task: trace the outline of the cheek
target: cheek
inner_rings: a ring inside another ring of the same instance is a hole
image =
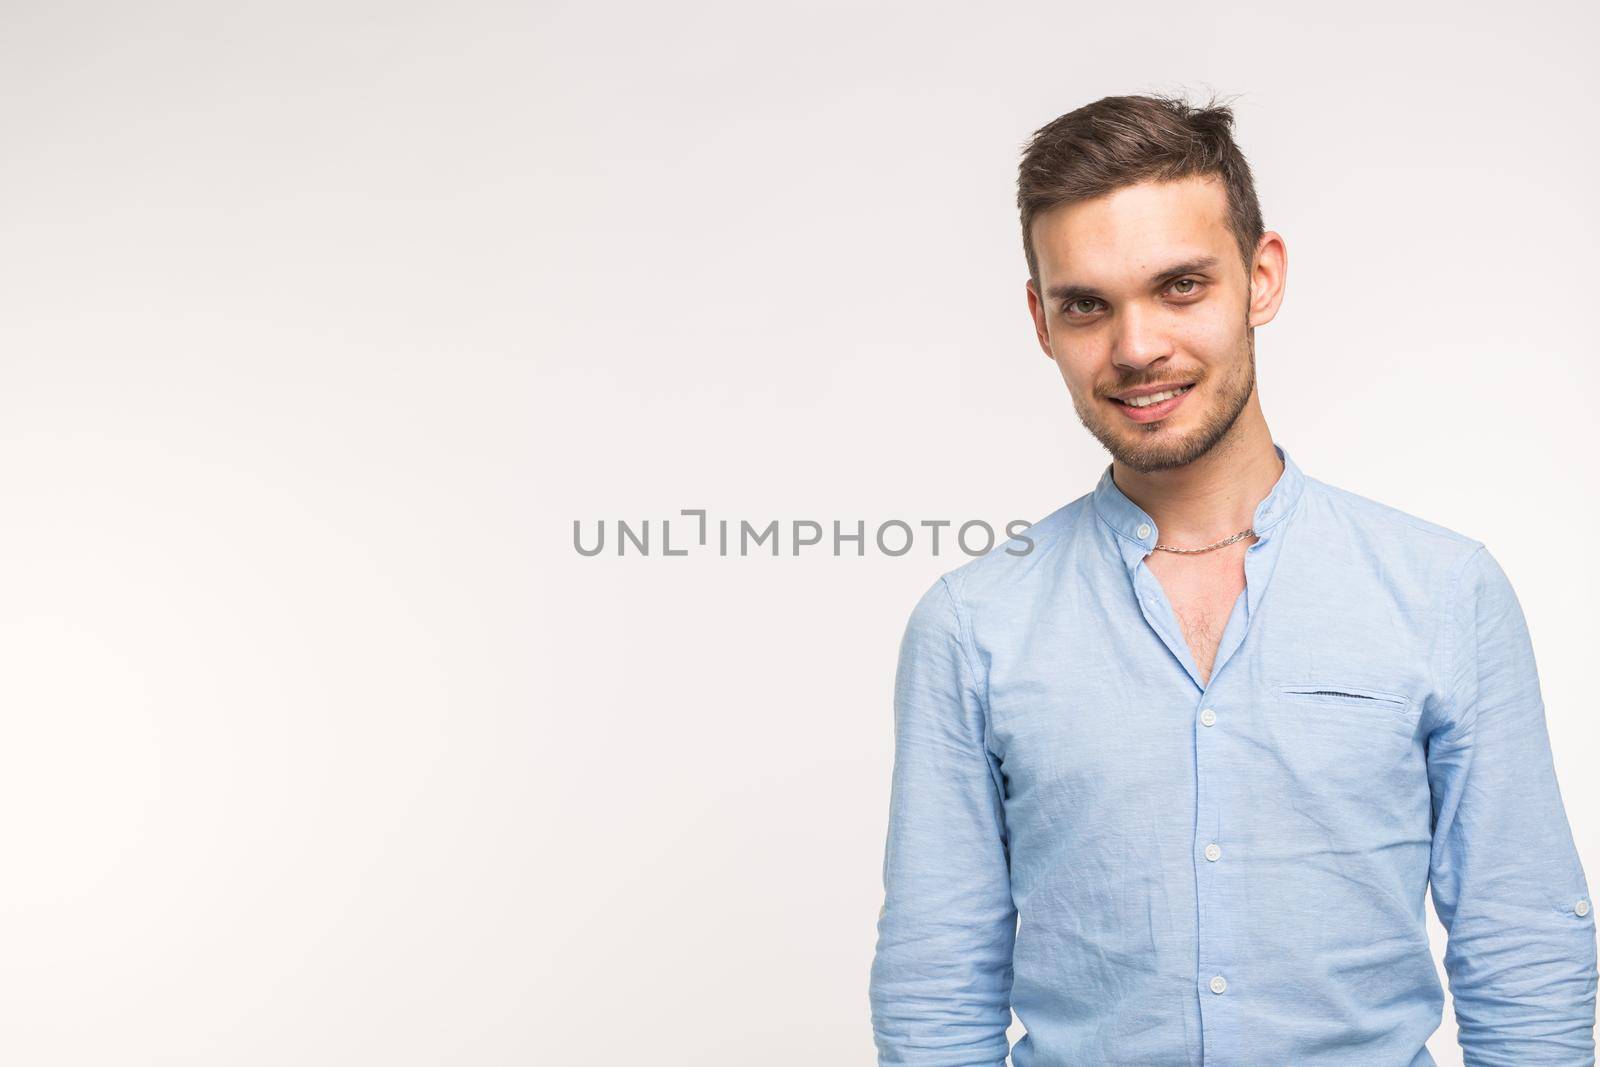
[[[1055,362],[1063,380],[1073,395],[1087,397],[1092,393],[1101,362],[1085,351],[1057,354]]]
[[[1246,334],[1243,319],[1236,319],[1220,301],[1213,306],[1208,306],[1204,313],[1187,316],[1175,325],[1173,339],[1178,345],[1202,358],[1226,360],[1245,342]]]

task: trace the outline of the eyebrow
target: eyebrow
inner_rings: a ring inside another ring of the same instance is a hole
[[[1151,285],[1157,285],[1180,275],[1201,272],[1216,266],[1218,259],[1214,256],[1204,256],[1184,262],[1172,265],[1152,274],[1149,279]],[[1103,299],[1103,293],[1090,286],[1071,283],[1064,283],[1048,287],[1046,296],[1053,302],[1062,303],[1081,298]]]

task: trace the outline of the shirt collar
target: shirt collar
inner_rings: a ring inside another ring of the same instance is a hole
[[[1122,539],[1122,547],[1136,561],[1155,548],[1160,534],[1153,519],[1121,491],[1112,478],[1113,464],[1107,464],[1092,494],[1093,505],[1108,527]],[[1283,470],[1269,493],[1254,509],[1252,525],[1259,542],[1266,540],[1293,511],[1301,495],[1305,479],[1300,469],[1285,449],[1274,441],[1274,447],[1283,464]]]

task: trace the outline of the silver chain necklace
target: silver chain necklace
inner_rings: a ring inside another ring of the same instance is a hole
[[[1245,537],[1254,535],[1253,528],[1249,528],[1215,543],[1201,548],[1187,549],[1174,547],[1158,544],[1154,546],[1156,550],[1162,550],[1176,553],[1189,554],[1206,552],[1235,542]]]

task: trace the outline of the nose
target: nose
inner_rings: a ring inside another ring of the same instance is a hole
[[[1138,370],[1172,354],[1172,343],[1164,331],[1159,313],[1129,303],[1120,310],[1119,321],[1114,339],[1113,362],[1120,366]]]

